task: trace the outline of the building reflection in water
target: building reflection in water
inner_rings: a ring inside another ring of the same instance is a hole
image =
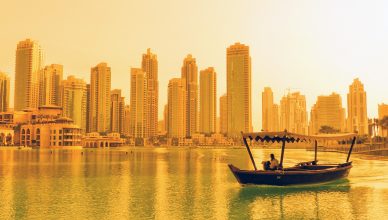
[[[112,150],[101,149],[79,150],[0,150],[0,219],[56,219],[60,218],[73,219],[255,219],[298,219],[302,218],[313,219],[332,219],[373,218],[380,219],[388,213],[388,175],[384,167],[388,166],[388,161],[382,161],[355,159],[355,167],[347,180],[342,180],[330,183],[310,186],[277,187],[239,186],[226,165],[232,163],[245,169],[252,166],[245,150],[241,149],[177,149],[119,148]],[[254,149],[255,160],[259,161],[268,156],[272,150],[264,150]],[[291,157],[303,160],[310,158],[310,154],[302,155],[296,150]],[[329,159],[333,154],[322,154],[323,159]]]

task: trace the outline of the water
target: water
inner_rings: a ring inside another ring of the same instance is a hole
[[[259,186],[240,187],[226,165],[232,163],[241,168],[252,168],[245,149],[163,149],[121,148],[112,150],[47,150],[0,150],[0,219],[368,219],[383,219],[388,213],[388,157],[367,156],[353,155],[354,166],[348,178],[330,183],[307,186],[277,187]],[[313,153],[302,150],[287,150],[285,164],[293,164],[299,161],[311,160]],[[319,161],[344,161],[347,155],[335,153],[318,153]],[[254,149],[253,152],[258,164],[272,152],[279,156],[279,150],[270,150]]]

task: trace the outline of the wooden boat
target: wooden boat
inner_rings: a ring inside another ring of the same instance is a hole
[[[283,132],[268,132],[246,133],[242,133],[243,140],[254,168],[254,170],[242,170],[231,164],[228,165],[230,169],[240,184],[273,185],[281,186],[299,184],[308,184],[326,182],[346,177],[349,173],[353,163],[349,161],[352,150],[356,140],[356,134],[320,135],[310,136],[292,133],[285,131]],[[250,149],[247,139],[252,141],[273,142],[282,142],[281,154],[279,166],[277,170],[258,170]],[[335,164],[318,164],[317,156],[318,140],[351,140],[351,145],[347,157],[346,162]],[[297,164],[291,167],[283,168],[284,151],[285,151],[286,144],[291,142],[315,142],[315,152],[313,161],[303,162]]]

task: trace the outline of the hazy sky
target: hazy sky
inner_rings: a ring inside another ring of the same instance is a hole
[[[346,95],[349,85],[355,77],[359,77],[366,87],[368,103],[368,116],[373,117],[377,116],[377,103],[388,102],[388,2],[381,1],[329,0],[316,1],[306,0],[293,1],[273,0],[264,1],[256,0],[197,0],[193,1],[175,0],[143,0],[139,1],[123,0],[100,1],[94,0],[39,0],[29,1],[14,0],[0,2],[0,71],[8,72],[14,84],[15,49],[18,41],[30,38],[39,42],[45,53],[45,64],[58,63],[64,65],[65,77],[73,73],[89,82],[90,68],[103,60],[112,67],[112,89],[121,88],[129,103],[130,78],[129,73],[130,67],[140,67],[141,57],[149,47],[158,55],[159,65],[159,116],[162,117],[163,106],[167,101],[167,83],[170,78],[179,77],[183,59],[189,52],[196,58],[199,70],[213,65],[217,73],[217,97],[226,92],[226,47],[236,42],[240,42],[249,45],[252,59],[252,103],[253,125],[255,130],[261,129],[261,93],[265,85],[273,88],[276,104],[289,88],[293,91],[299,90],[306,95],[308,112],[319,94],[341,93],[344,108],[346,104]]]

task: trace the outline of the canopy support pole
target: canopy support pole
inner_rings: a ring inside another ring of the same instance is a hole
[[[249,146],[247,142],[245,137],[243,137],[243,141],[246,147],[250,157],[252,163],[255,170],[256,172],[257,168],[253,157]]]
[[[285,147],[286,137],[283,137],[282,142],[281,156],[280,161],[279,168],[283,169],[283,163],[284,153]]]
[[[315,153],[314,158],[315,164],[317,161],[317,152],[318,144],[316,139],[315,141]]]
[[[352,152],[356,139],[356,136],[355,136],[352,141],[348,154],[346,162],[349,162],[350,156]]]

